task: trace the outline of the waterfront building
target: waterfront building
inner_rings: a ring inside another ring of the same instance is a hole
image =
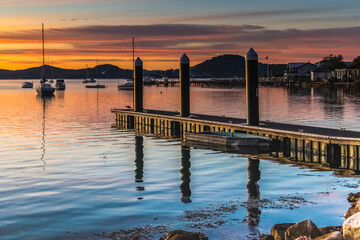
[[[311,71],[315,70],[317,67],[316,65],[309,62],[299,62],[295,63],[289,63],[287,67],[285,72],[285,76],[286,80],[293,80],[298,79],[298,80],[302,79],[306,79],[310,78],[311,74]]]
[[[335,75],[337,79],[342,80],[360,80],[360,63],[353,63],[341,69],[336,69],[335,71]]]
[[[326,72],[323,68],[319,67],[315,69],[316,70],[311,71],[311,81],[320,81],[328,79],[331,77],[331,73],[327,71]]]

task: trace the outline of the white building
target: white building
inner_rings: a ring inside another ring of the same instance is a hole
[[[319,68],[314,69],[316,70],[311,71],[311,81],[321,81],[327,79],[329,79],[331,77],[331,73],[326,71],[323,69],[319,67]]]
[[[317,66],[316,65],[309,62],[302,62],[298,63],[289,63],[286,70],[285,75],[285,77],[287,80],[292,79],[309,79],[311,76],[311,72],[317,68]]]

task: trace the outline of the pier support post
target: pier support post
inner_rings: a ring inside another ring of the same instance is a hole
[[[341,148],[339,145],[335,144],[328,144],[327,147],[327,161],[330,167],[333,168],[340,168],[341,164]]]
[[[138,57],[135,62],[134,77],[134,111],[137,112],[142,112],[143,110],[143,65],[142,60]]]
[[[183,117],[189,117],[190,115],[190,76],[189,67],[190,61],[186,54],[184,53],[180,59],[180,88],[181,94],[180,92],[181,102],[180,116]]]
[[[130,115],[128,115],[127,118],[127,129],[134,129],[135,125],[134,127],[135,123],[135,119],[134,116]]]
[[[290,157],[291,146],[290,139],[288,137],[284,137],[283,140],[283,156],[287,158]]]
[[[171,124],[171,135],[172,137],[176,137],[179,138],[180,136],[180,122],[172,121]]]
[[[258,126],[259,124],[259,100],[258,77],[258,56],[256,52],[255,52],[253,48],[251,48],[246,55],[246,95],[247,117],[247,124],[249,125]]]

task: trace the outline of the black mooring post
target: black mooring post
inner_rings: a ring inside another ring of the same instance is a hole
[[[190,115],[190,76],[189,67],[190,61],[186,54],[184,53],[180,59],[180,91],[181,103],[180,116],[183,117],[189,117]]]
[[[142,60],[138,57],[135,62],[134,79],[134,111],[137,112],[142,112],[143,110],[143,65]]]
[[[256,52],[255,52],[253,48],[251,48],[246,55],[246,95],[247,117],[247,124],[256,126],[259,125],[259,100],[258,77],[258,56]]]

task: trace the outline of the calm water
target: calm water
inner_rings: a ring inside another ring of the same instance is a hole
[[[332,172],[319,172],[265,160],[256,160],[234,154],[184,147],[177,141],[156,138],[150,135],[140,136],[132,132],[111,128],[114,119],[109,109],[132,105],[132,92],[116,91],[117,80],[100,82],[109,85],[107,89],[87,89],[80,82],[67,80],[67,91],[56,93],[55,97],[45,100],[37,97],[34,89],[20,89],[21,81],[1,81],[0,82],[0,231],[1,239],[52,239],[93,238],[95,233],[110,232],[125,228],[133,228],[151,224],[198,231],[197,227],[212,239],[247,239],[259,233],[267,233],[273,224],[281,222],[296,222],[310,218],[319,226],[342,224],[344,214],[349,206],[346,202],[348,192],[355,192],[360,185],[359,178],[336,177]],[[261,119],[360,130],[360,95],[340,90],[323,90],[305,89],[292,91],[280,88],[260,88]],[[191,92],[192,112],[240,117],[245,117],[245,89],[211,89],[193,88]],[[179,88],[144,87],[144,108],[170,110],[179,110]],[[245,204],[250,199],[259,199],[258,204]],[[214,212],[221,213],[215,218]],[[135,182],[140,178],[144,182]]]

